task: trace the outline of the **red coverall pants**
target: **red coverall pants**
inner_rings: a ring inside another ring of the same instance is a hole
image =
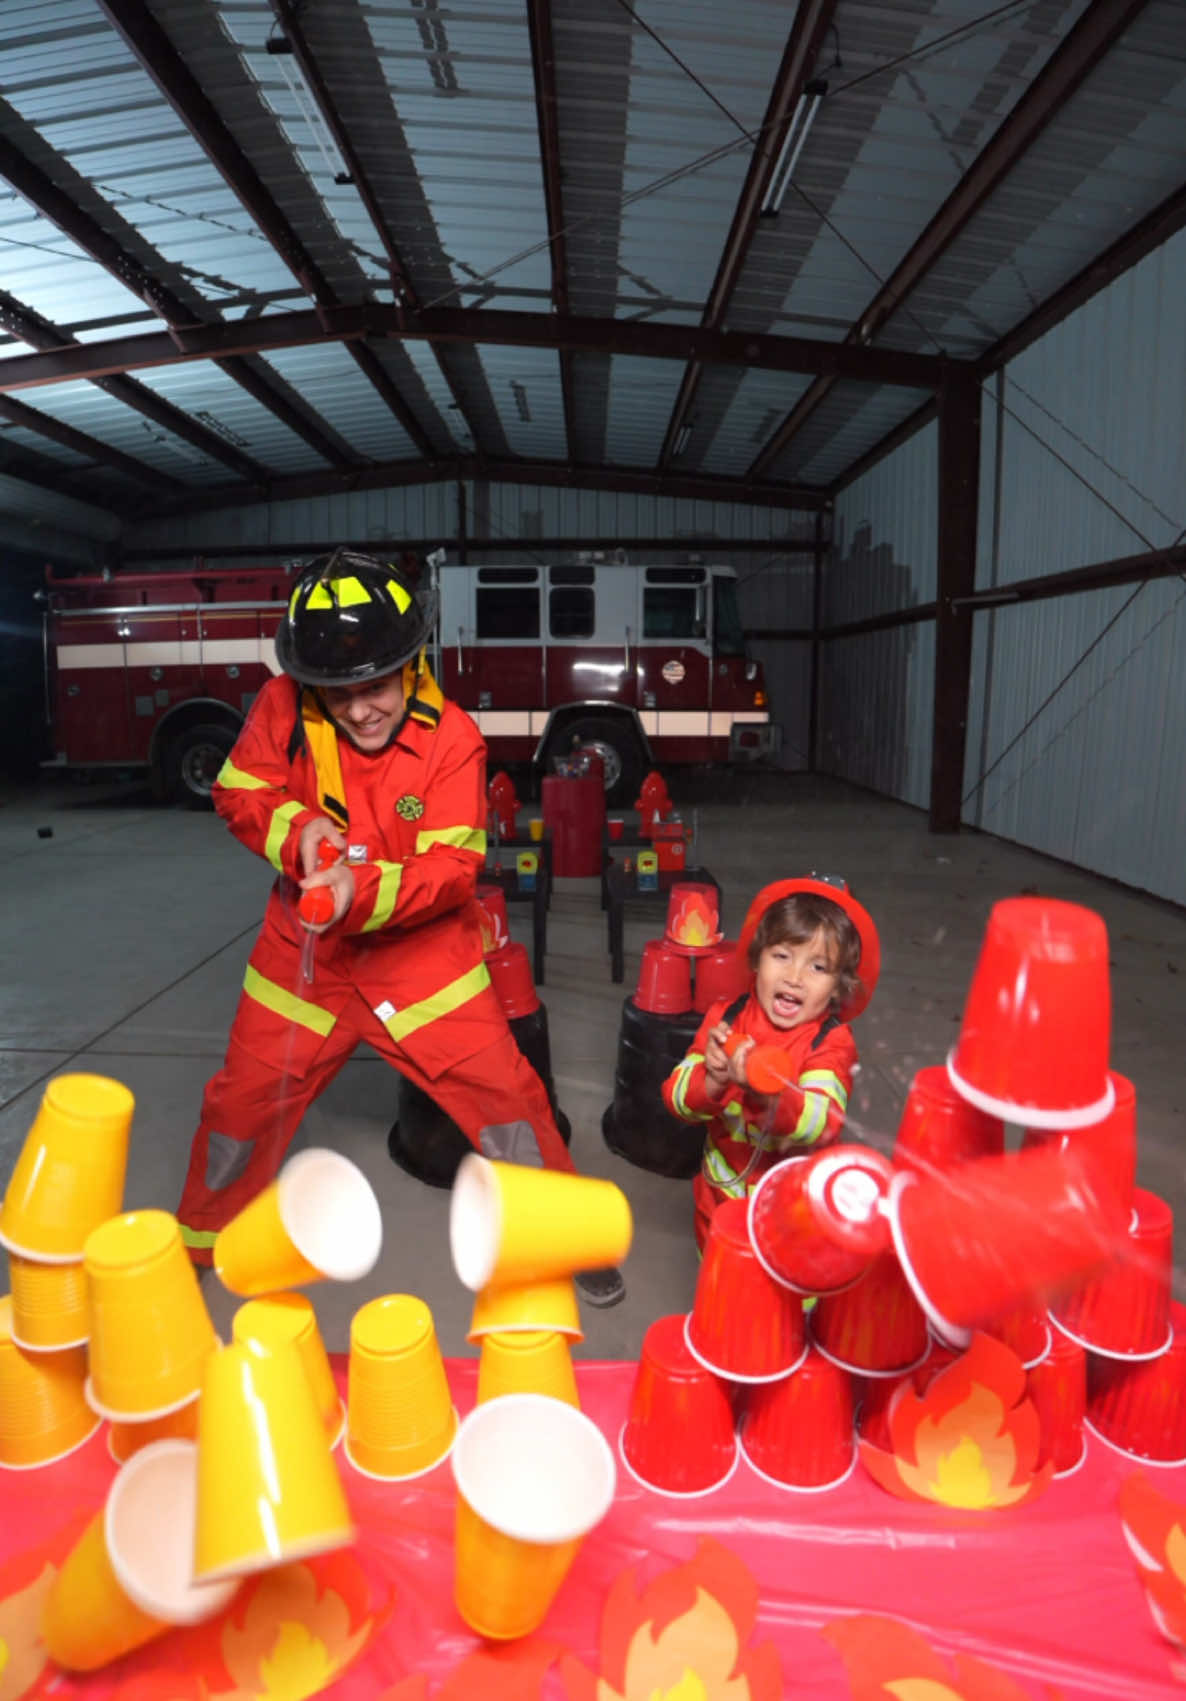
[[[491,1157],[574,1172],[575,1167],[555,1123],[543,1083],[522,1054],[511,1032],[430,1078],[391,1037],[359,992],[355,992],[312,1060],[300,1071],[263,1061],[264,1057],[285,1060],[290,1028],[286,1019],[244,998],[231,1033],[224,1067],[208,1082],[178,1213],[193,1261],[209,1265],[214,1235],[275,1178],[306,1108],[327,1088],[362,1040],[432,1098],[453,1119],[478,1150]],[[478,998],[497,1000],[488,988]]]

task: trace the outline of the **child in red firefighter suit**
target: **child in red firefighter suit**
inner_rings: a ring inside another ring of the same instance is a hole
[[[697,1243],[703,1248],[713,1210],[723,1198],[747,1196],[769,1165],[807,1147],[835,1140],[843,1123],[858,1052],[848,1022],[866,1007],[875,989],[880,967],[879,935],[871,918],[841,884],[806,878],[776,882],[759,892],[747,914],[737,947],[750,975],[748,990],[731,1003],[720,999],[709,1008],[688,1053],[662,1085],[664,1103],[676,1117],[705,1127],[703,1167],[693,1183]],[[755,1045],[779,1048],[786,1056],[786,1075],[792,1084],[772,1098],[756,1092],[746,1081],[746,1055]]]
[[[553,1119],[545,1088],[518,1048],[485,967],[476,883],[485,858],[485,745],[472,719],[442,695],[424,660],[434,615],[431,596],[416,592],[399,570],[342,549],[309,564],[297,584],[275,642],[282,674],[266,682],[214,787],[214,804],[236,837],[278,870],[262,927],[250,957],[223,1067],[207,1085],[178,1215],[193,1261],[208,1265],[217,1232],[275,1176],[306,1107],[326,1088],[362,1040],[431,1096],[486,1156],[572,1171],[574,1166]],[[329,887],[334,913],[322,927],[308,927],[297,914],[302,890]],[[578,1279],[588,1299],[611,1304],[625,1292],[616,1270]],[[328,842],[334,865],[318,867]]]

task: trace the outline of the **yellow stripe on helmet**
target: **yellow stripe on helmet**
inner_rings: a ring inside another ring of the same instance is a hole
[[[387,588],[398,610],[402,614],[406,613],[411,605],[412,597],[404,586],[394,579],[388,579]]]

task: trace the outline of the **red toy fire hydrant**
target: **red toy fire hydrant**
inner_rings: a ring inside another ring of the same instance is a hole
[[[634,808],[640,812],[640,828],[642,836],[652,836],[657,821],[663,820],[671,813],[672,805],[663,777],[656,769],[646,775],[642,784],[639,797],[635,800]]]
[[[517,834],[516,811],[521,806],[511,780],[505,772],[501,771],[494,775],[489,784],[487,796],[488,813],[496,819],[498,836],[503,840],[513,839]]]

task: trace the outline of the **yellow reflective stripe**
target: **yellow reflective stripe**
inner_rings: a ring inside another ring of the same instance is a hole
[[[303,811],[305,807],[300,801],[294,800],[279,807],[272,815],[264,850],[265,856],[279,872],[284,872],[281,854],[295,816]]]
[[[183,1244],[197,1248],[209,1248],[213,1246],[220,1231],[214,1230],[199,1230],[190,1228],[183,1224],[179,1224]]]
[[[244,976],[244,991],[257,1002],[275,1013],[324,1037],[328,1036],[334,1027],[336,1018],[332,1013],[311,1002],[304,1000],[263,976],[249,963]]]
[[[400,1042],[414,1032],[445,1015],[449,1014],[490,986],[490,978],[484,962],[430,996],[395,1013],[383,1023],[393,1040]]]
[[[806,1093],[802,1110],[800,1116],[793,1132],[793,1138],[799,1142],[817,1139],[826,1129],[829,1100],[821,1093]]]
[[[402,878],[403,864],[379,861],[375,864],[381,872],[372,913],[361,929],[364,933],[382,927],[390,918],[394,910]]]
[[[324,581],[319,581],[311,589],[306,600],[306,608],[313,609],[331,609],[334,605],[333,600]]]
[[[267,789],[269,782],[236,767],[228,756],[223,763],[215,782],[226,789],[242,789],[246,790]]]
[[[715,1185],[734,1196],[741,1196],[738,1190],[741,1186],[737,1174],[729,1165],[716,1146],[710,1146],[704,1156],[703,1164]]]
[[[798,1085],[806,1091],[822,1092],[834,1101],[842,1111],[846,1109],[848,1100],[847,1090],[837,1075],[829,1070],[805,1071],[799,1078]]]
[[[451,848],[467,850],[484,857],[487,849],[487,836],[484,830],[463,826],[422,831],[418,833],[415,843],[415,854],[422,854],[439,843]]]
[[[398,610],[402,614],[406,613],[411,604],[412,599],[410,594],[404,586],[394,579],[388,579],[387,588]]]
[[[711,1120],[713,1112],[696,1112],[689,1109],[686,1100],[686,1093],[692,1073],[696,1065],[704,1061],[703,1054],[689,1053],[678,1066],[672,1090],[673,1105],[678,1115],[688,1120]]]
[[[333,581],[333,586],[339,607],[355,606],[367,603],[371,600],[369,590],[354,576],[346,576]]]

